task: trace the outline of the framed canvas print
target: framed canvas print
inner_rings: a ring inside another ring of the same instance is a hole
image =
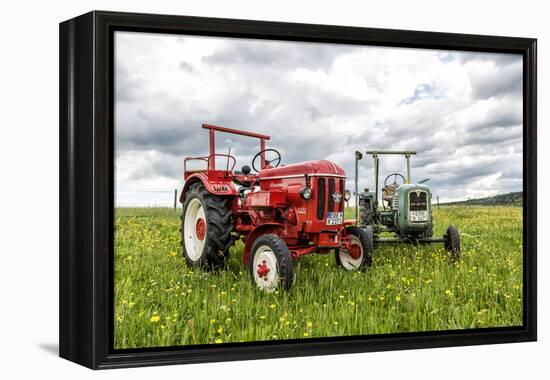
[[[105,368],[531,341],[536,339],[536,39],[471,35],[96,11],[60,23],[60,356],[91,368]]]

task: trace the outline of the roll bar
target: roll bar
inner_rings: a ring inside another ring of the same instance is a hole
[[[366,154],[372,155],[374,163],[375,179],[375,207],[378,208],[379,167],[379,155],[404,155],[407,161],[407,176],[406,183],[410,183],[410,155],[415,155],[418,153],[415,151],[398,151],[382,150],[376,151],[372,151],[366,151]],[[356,224],[358,219],[358,161],[362,159],[363,155],[359,151],[355,151],[355,189],[356,199],[355,212]]]
[[[216,156],[215,147],[215,131],[251,137],[260,139],[261,165],[261,169],[264,169],[265,165],[265,157],[263,152],[265,149],[265,141],[270,139],[270,136],[262,134],[246,131],[219,126],[208,124],[202,124],[202,128],[209,129],[209,152],[210,156]],[[215,160],[208,160],[208,170],[215,170]]]
[[[407,174],[406,183],[411,183],[410,168],[410,155],[416,155],[417,151],[391,151],[366,151],[366,154],[372,155],[375,162],[376,182],[378,181],[378,155],[404,155],[406,159],[407,165]]]

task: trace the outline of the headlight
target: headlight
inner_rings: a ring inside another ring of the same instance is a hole
[[[312,189],[308,187],[305,187],[300,190],[300,194],[303,198],[307,200],[311,198],[312,196]]]
[[[347,202],[348,201],[351,199],[351,195],[352,195],[350,191],[349,190],[345,190],[344,194],[344,198]]]

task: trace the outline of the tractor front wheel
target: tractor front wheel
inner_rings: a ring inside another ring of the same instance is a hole
[[[451,260],[456,261],[460,256],[461,245],[460,242],[460,235],[458,229],[454,226],[449,226],[444,236],[445,242],[445,250],[449,251]]]
[[[181,242],[184,256],[188,265],[192,267],[202,267],[208,269],[218,269],[224,265],[229,253],[229,248],[234,243],[231,233],[233,229],[231,218],[231,199],[227,197],[220,197],[209,193],[202,183],[196,183],[191,185],[187,192],[183,208],[181,227]]]
[[[368,266],[372,266],[373,244],[373,235],[372,226],[361,228],[354,226],[350,226],[346,228],[346,235],[350,238],[351,244],[349,249],[342,248],[335,250],[336,261],[337,265],[349,271],[354,270],[364,270]]]
[[[257,238],[251,248],[251,256],[249,262],[249,268],[254,285],[266,292],[272,292],[277,289],[288,290],[292,287],[294,280],[292,257],[284,241],[278,236],[271,234],[267,234]]]

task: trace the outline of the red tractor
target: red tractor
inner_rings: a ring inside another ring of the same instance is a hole
[[[281,156],[276,149],[266,149],[265,143],[271,136],[204,124],[202,128],[209,129],[210,147],[208,156],[186,158],[184,162],[184,176],[185,182],[180,199],[183,206],[181,231],[183,254],[189,266],[216,269],[223,266],[236,239],[242,239],[244,243],[243,262],[249,268],[254,284],[263,290],[290,289],[294,281],[293,261],[304,255],[314,253],[326,254],[335,249],[337,264],[348,270],[361,270],[372,263],[373,237],[367,230],[356,228],[354,220],[344,220],[344,202],[352,195],[345,188],[345,172],[341,167],[327,160],[312,161],[280,166]],[[240,171],[233,171],[237,161],[229,154],[215,153],[215,131],[234,134],[260,139],[260,150],[252,159],[253,174],[249,165],[244,165]],[[191,161],[202,161],[200,170],[189,170],[188,166]],[[216,167],[216,158],[224,160],[224,167]]]

